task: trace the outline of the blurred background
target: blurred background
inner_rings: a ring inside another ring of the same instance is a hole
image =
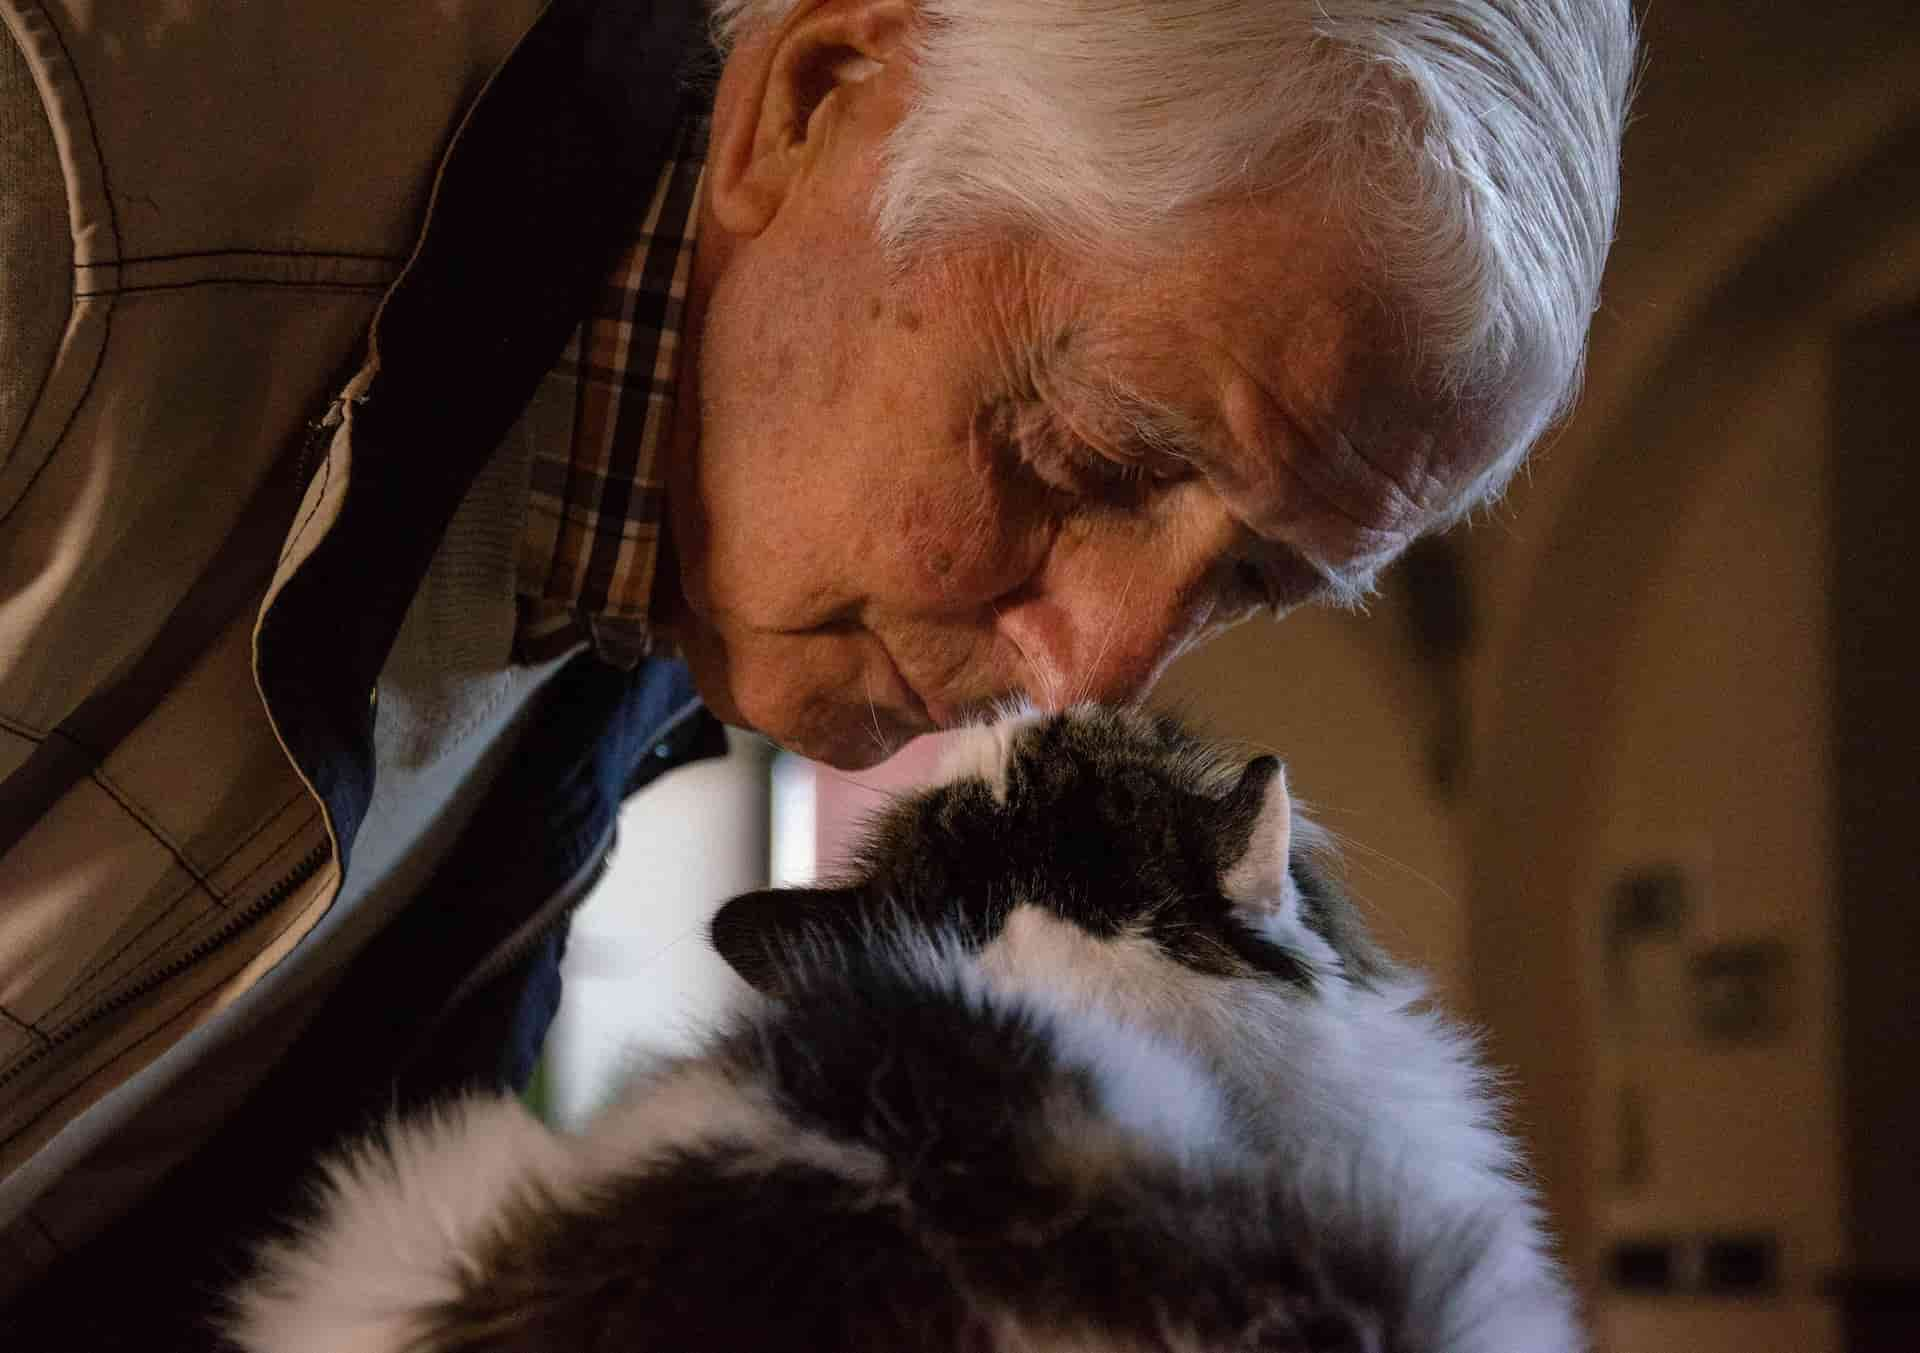
[[[1914,0],[1671,0],[1645,10],[1646,70],[1627,146],[1624,207],[1581,405],[1496,513],[1408,557],[1366,616],[1315,612],[1241,629],[1176,667],[1158,697],[1212,730],[1281,752],[1296,790],[1347,843],[1352,885],[1388,945],[1434,972],[1442,997],[1489,1028],[1570,1264],[1588,1299],[1603,1353],[1917,1353],[1920,1345],[1920,912],[1920,644],[1920,5]],[[726,895],[829,862],[883,789],[924,776],[935,754],[921,743],[878,772],[851,778],[780,758],[743,737],[729,761],[679,770],[630,809],[622,867],[581,916],[569,958],[569,994],[548,1053],[547,1088],[553,1116],[575,1119],[603,1097],[636,1050],[682,1044],[733,995],[733,979],[703,945],[704,916]]]

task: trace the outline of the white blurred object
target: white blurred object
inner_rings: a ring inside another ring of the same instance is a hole
[[[769,876],[770,746],[756,737],[728,730],[729,756],[678,767],[631,800],[622,811],[619,839],[609,870],[596,892],[576,913],[563,967],[564,995],[545,1048],[548,1114],[556,1126],[575,1127],[616,1092],[636,1057],[683,1051],[749,990],[711,949],[705,930],[712,913],[729,897],[767,885]],[[790,845],[782,861],[798,859]]]
[[[545,1048],[546,1113],[555,1126],[575,1128],[618,1091],[637,1059],[687,1051],[749,991],[711,948],[705,929],[714,911],[731,896],[770,885],[799,886],[812,882],[822,867],[841,863],[864,824],[892,793],[913,788],[933,777],[941,739],[923,737],[884,765],[856,775],[836,772],[774,749],[763,739],[729,729],[729,756],[675,769],[630,801],[622,812],[618,845],[605,879],[575,916],[563,970],[564,994]]]
[[[802,887],[813,882],[817,872],[817,798],[818,768],[814,762],[787,752],[777,752],[771,764],[770,836],[771,842],[770,876],[774,887]]]

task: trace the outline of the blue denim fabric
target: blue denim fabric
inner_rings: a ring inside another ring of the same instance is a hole
[[[571,926],[565,923],[545,936],[528,959],[522,989],[512,1012],[500,1060],[500,1081],[516,1093],[523,1093],[531,1083],[552,1024],[560,1008],[563,992],[562,968]]]
[[[687,760],[725,754],[724,732],[699,706],[687,671],[678,663],[651,661],[626,674],[584,656],[557,675],[545,692],[507,781],[495,787],[456,847],[454,866],[443,871],[381,941],[391,955],[371,984],[418,982],[425,960],[436,982],[459,981],[603,849],[623,798]],[[561,919],[512,967],[467,997],[459,1010],[423,1016],[442,1022],[420,1064],[395,1071],[403,1098],[414,1101],[474,1085],[522,1090],[530,1077],[560,997],[559,959],[564,950],[566,920]]]

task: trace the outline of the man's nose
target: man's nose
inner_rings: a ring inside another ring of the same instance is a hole
[[[1178,654],[1192,627],[1191,606],[1184,605],[1172,589],[1135,587],[1068,596],[1043,592],[1004,601],[999,609],[998,632],[1014,651],[1016,678],[1030,699],[1045,709],[1060,709],[1080,702],[1129,703],[1145,696],[1171,659]]]

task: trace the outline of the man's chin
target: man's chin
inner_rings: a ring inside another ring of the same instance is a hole
[[[771,702],[740,698],[729,682],[729,669],[714,650],[684,644],[680,651],[710,712],[724,723],[760,734],[782,749],[845,771],[866,770],[884,761],[918,735],[932,730],[921,717],[901,713],[873,703],[840,704],[823,695],[793,701],[776,691]]]
[[[799,731],[788,737],[770,735],[775,743],[787,750],[842,771],[860,771],[869,769],[888,759],[923,730],[899,727],[884,720],[876,727],[871,721],[864,727],[828,727]]]
[[[853,772],[868,770],[884,762],[898,749],[898,745],[889,746],[884,750],[879,749],[870,740],[863,744],[838,743],[813,749],[791,748],[799,754],[840,771]]]
[[[930,730],[922,721],[864,705],[857,708],[817,709],[814,718],[784,721],[782,726],[771,726],[775,721],[754,725],[761,734],[785,750],[843,771],[867,770],[888,759],[915,738]]]

